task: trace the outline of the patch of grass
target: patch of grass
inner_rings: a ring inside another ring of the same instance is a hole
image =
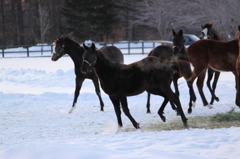
[[[229,122],[240,121],[240,112],[234,112],[234,108],[232,108],[229,112],[225,113],[219,113],[214,116],[213,116],[211,120],[214,122]]]
[[[211,116],[202,116],[188,117],[188,124],[190,128],[201,128],[210,129],[223,128],[236,127],[240,127],[240,112],[235,112],[233,107],[229,112],[225,113],[219,113],[215,115]],[[179,117],[177,117],[173,120],[170,120],[165,123],[162,122],[160,118],[159,119],[157,122],[156,120],[145,124],[140,127],[142,127],[144,131],[153,131],[172,130],[180,130],[185,129],[181,120],[179,115]],[[132,125],[128,125],[130,126],[124,130],[127,131],[134,131],[134,128],[129,128],[133,126]]]

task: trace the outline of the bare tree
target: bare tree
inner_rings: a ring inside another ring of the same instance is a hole
[[[40,42],[43,43],[45,42],[45,37],[50,28],[53,26],[51,23],[49,16],[50,16],[49,13],[49,9],[46,7],[48,7],[45,3],[44,5],[44,1],[38,0],[37,0],[38,8],[39,20],[38,18],[39,22],[40,36]]]
[[[173,26],[172,26],[175,20],[174,19],[174,13],[172,9],[172,7],[175,1],[163,0],[145,0],[145,3],[147,12],[144,17],[145,18],[144,21],[148,21],[148,23],[152,26],[156,28],[160,36],[160,39],[166,39],[168,38],[170,33]]]

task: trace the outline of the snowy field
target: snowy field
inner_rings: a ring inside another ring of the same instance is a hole
[[[86,80],[83,85],[78,101],[77,107],[72,114],[68,114],[72,103],[75,84],[75,76],[73,70],[73,63],[69,57],[64,57],[56,62],[52,62],[49,57],[41,58],[0,58],[0,159],[161,159],[203,159],[207,158],[216,159],[237,159],[240,155],[240,128],[235,127],[218,129],[196,129],[164,131],[154,129],[151,125],[162,123],[157,113],[159,107],[163,100],[163,97],[152,96],[151,105],[152,114],[146,114],[146,93],[136,96],[128,98],[129,106],[131,112],[136,121],[140,123],[141,130],[135,130],[126,116],[122,113],[123,125],[122,132],[116,134],[117,128],[117,122],[113,107],[107,95],[102,91],[102,95],[105,105],[105,112],[100,112],[99,102],[94,90],[93,84],[90,80]],[[186,116],[205,116],[219,113],[226,112],[235,107],[235,87],[234,76],[230,73],[221,73],[216,93],[220,98],[220,102],[214,104],[214,109],[204,108],[195,86],[195,92],[197,96],[197,102],[192,114],[187,114],[188,103],[189,97],[186,82],[182,79],[179,80],[180,99]],[[168,105],[165,110],[165,114],[167,121],[165,124],[174,119],[181,120],[176,114]],[[125,63],[131,63],[146,57],[143,55],[125,55]],[[209,92],[205,86],[204,90],[209,101],[210,99]],[[239,112],[239,107],[235,109]],[[191,122],[189,119],[189,124],[191,127]]]

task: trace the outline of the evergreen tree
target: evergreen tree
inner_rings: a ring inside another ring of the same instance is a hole
[[[69,32],[72,32],[74,36],[80,40],[85,40],[90,39],[96,41],[107,41],[108,37],[112,30],[114,24],[117,20],[114,11],[114,5],[113,0],[66,0],[64,6],[63,6],[61,11],[66,18],[67,20],[67,24],[66,24]]]

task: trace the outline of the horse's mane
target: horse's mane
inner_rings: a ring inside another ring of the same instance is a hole
[[[63,44],[67,44],[75,46],[79,48],[82,48],[77,42],[72,39],[67,35],[62,35],[62,36],[57,38],[54,43],[57,44],[55,43],[59,42]]]

